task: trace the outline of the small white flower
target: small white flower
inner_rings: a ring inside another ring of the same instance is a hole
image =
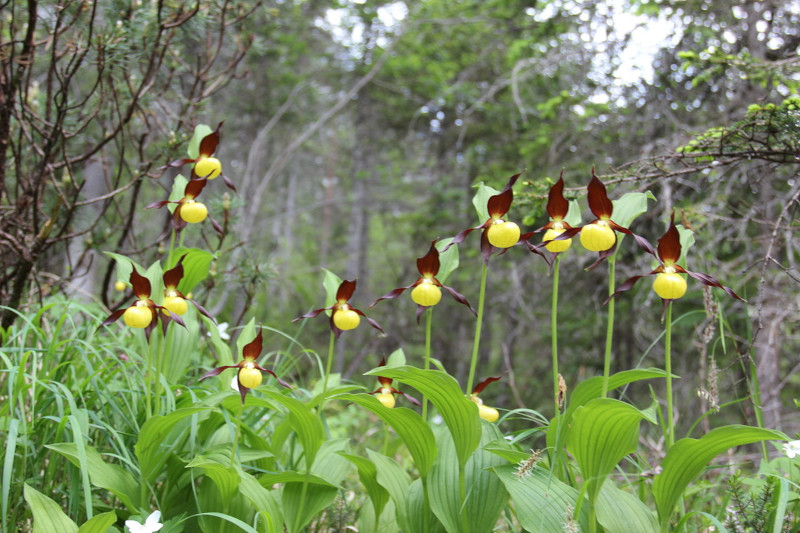
[[[219,323],[217,326],[219,337],[223,340],[230,340],[230,334],[227,332],[229,325],[228,323]],[[211,334],[212,333],[208,332],[207,334],[210,338]]]
[[[164,525],[160,523],[161,513],[158,509],[147,517],[144,524],[140,524],[139,522],[132,520],[126,520],[125,525],[128,529],[130,533],[154,533],[160,530]]]
[[[795,440],[783,444],[783,450],[786,455],[791,459],[797,457],[795,456],[800,456],[800,440]]]
[[[231,382],[231,387],[234,391],[239,392],[240,392],[240,390],[238,384],[238,372],[236,376],[235,375]]]

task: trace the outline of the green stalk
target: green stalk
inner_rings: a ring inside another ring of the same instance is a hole
[[[615,301],[613,298],[609,301],[608,308],[608,312],[604,362],[602,389],[601,397],[605,398],[607,395],[611,361],[611,354],[613,338],[614,315],[615,307]],[[615,261],[616,253],[608,258],[609,270],[609,283],[608,292],[609,296],[613,295],[615,291]]]
[[[433,307],[428,307],[426,314],[426,330],[425,349],[424,368],[427,372],[430,368],[431,340],[432,318]],[[427,421],[427,397],[423,395],[422,402],[422,416],[423,420]]]
[[[672,385],[671,354],[671,340],[672,318],[672,300],[668,300],[666,312],[665,337],[665,361],[666,383],[666,392],[667,410],[666,417],[667,423],[666,450],[668,451],[672,446],[674,442],[673,396]]]
[[[459,478],[460,514],[462,526],[461,532],[465,533],[469,533],[470,529],[466,513],[466,490],[465,469],[465,465],[459,465]]]
[[[468,395],[472,393],[476,367],[477,363],[482,324],[488,268],[488,264],[484,262],[481,279],[477,316],[477,322],[474,340],[473,348],[467,385],[465,393]]]
[[[161,395],[162,391],[161,382],[161,377],[163,372],[164,356],[164,335],[160,334],[158,328],[154,331],[157,336],[155,372],[155,408],[154,412],[157,414],[161,414]]]
[[[559,278],[560,254],[556,254],[553,275],[553,287],[551,309],[551,342],[552,362],[554,401],[554,417],[559,415],[559,376],[558,361],[557,338],[557,316],[558,300]]]
[[[152,404],[151,406],[152,389],[153,359],[153,343],[148,341],[148,354],[145,375],[145,391],[146,395],[145,398],[147,419],[152,418]]]
[[[235,465],[235,461],[238,451],[238,446],[241,435],[242,414],[244,409],[242,405],[239,405],[239,409],[238,409],[236,429],[233,445],[230,466],[232,469]]]
[[[332,330],[330,335],[328,355],[326,366],[325,374],[323,380],[323,394],[327,389],[328,379],[332,369],[332,365],[334,352],[335,336]]]

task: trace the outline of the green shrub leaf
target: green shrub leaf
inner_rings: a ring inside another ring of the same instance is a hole
[[[58,504],[48,497],[31,487],[26,483],[24,486],[24,497],[30,508],[33,516],[33,533],[51,533],[55,532],[64,533],[76,533],[79,527],[66,515]]]

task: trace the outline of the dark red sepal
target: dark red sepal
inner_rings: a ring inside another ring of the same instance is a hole
[[[645,252],[657,257],[657,254],[655,249],[647,239],[634,233],[629,229],[617,224],[611,220],[607,220],[609,226],[616,231],[633,237],[638,246]]]
[[[494,382],[500,380],[502,376],[492,377],[487,378],[476,385],[473,389],[472,394],[477,395],[481,393],[489,383]]]
[[[521,172],[512,176],[502,191],[498,194],[492,196],[488,199],[487,206],[487,210],[490,217],[495,218],[499,218],[505,215],[510,209],[513,199],[513,186],[521,174]]]
[[[163,278],[164,286],[169,289],[175,289],[179,284],[184,274],[184,269],[182,263],[187,254],[183,254],[179,259],[175,266],[164,273]]]
[[[302,319],[310,318],[314,318],[320,314],[325,311],[332,310],[333,306],[328,307],[315,310],[298,317],[292,320],[293,323]]]
[[[735,293],[732,289],[721,284],[721,283],[711,276],[703,273],[689,271],[681,268],[676,265],[675,267],[676,271],[682,272],[687,274],[693,278],[708,286],[720,288],[732,297],[741,301],[746,301]]]
[[[221,174],[223,181],[227,187],[235,192],[238,192],[235,186],[231,180],[225,175]]]
[[[160,208],[170,203],[174,203],[169,200],[161,200],[163,201],[159,201],[148,204],[145,208],[146,209]]]
[[[615,253],[618,242],[615,237],[615,241],[611,248],[604,251],[598,252],[598,259],[593,263],[589,266],[585,268],[585,271],[590,271],[592,270],[601,264]]]
[[[563,193],[564,184],[563,177],[563,169],[562,171],[559,180],[551,187],[548,196],[547,211],[551,218],[559,220],[563,219],[567,215],[569,207],[568,201],[564,198]]]
[[[468,307],[473,314],[477,316],[477,312],[471,305],[466,298],[466,297],[454,289],[450,287],[445,285],[440,286],[445,290],[459,303]]]
[[[259,326],[257,334],[254,339],[243,347],[242,351],[242,355],[244,359],[249,359],[254,360],[258,358],[261,353],[263,346],[263,339],[262,330],[260,326]]]
[[[431,245],[429,250],[426,255],[417,259],[417,267],[420,274],[435,277],[440,268],[439,251],[437,250],[435,245],[436,241],[434,240]]]
[[[654,275],[664,270],[660,265],[658,268],[647,274],[634,276],[628,279],[623,283],[618,286],[613,294],[608,297],[602,304],[605,305],[613,298],[619,294],[627,291],[633,288],[638,281],[643,278],[649,276]]]
[[[212,369],[201,377],[200,377],[198,381],[202,381],[208,378],[213,377],[218,375],[225,370],[232,368],[239,368],[239,365],[226,365],[228,366],[223,366]]]
[[[212,217],[209,214],[207,217],[209,220],[212,226],[215,230],[220,236],[224,235],[224,233],[223,229],[219,223]]]
[[[216,324],[216,321],[214,317],[201,305],[195,301],[193,300],[189,300],[187,301],[191,302],[200,313],[208,318],[213,322]]]
[[[179,159],[165,165],[160,168],[160,170],[164,170],[168,168],[175,168],[180,167],[188,163],[193,163],[197,160],[193,159],[185,158],[183,159]]]
[[[665,233],[658,241],[658,256],[663,263],[677,263],[680,258],[681,250],[680,236],[677,228],[674,223],[674,211],[671,216],[669,228]]]
[[[134,295],[139,299],[148,299],[151,295],[151,285],[149,279],[139,274],[135,268],[131,272],[129,279]]]
[[[191,198],[193,199],[200,195],[202,191],[207,183],[207,179],[203,177],[189,180],[185,187],[184,194],[184,198]]]
[[[405,287],[401,287],[394,289],[375,300],[369,307],[370,309],[374,306],[379,302],[383,300],[390,299],[395,299],[405,291],[414,287],[420,283],[420,277],[415,283]]]
[[[368,317],[360,310],[354,307],[350,306],[350,309],[359,315],[365,318],[370,325],[374,328],[380,331],[381,333],[385,334],[385,332],[379,324],[374,320]],[[333,314],[331,317],[332,318]]]
[[[100,325],[100,327],[108,325],[115,322],[121,318],[124,313],[128,308],[120,309],[115,311],[104,320]]]
[[[220,129],[225,121],[221,121],[213,132],[205,136],[201,141],[199,145],[199,153],[200,157],[209,157],[214,154],[220,139]]]
[[[273,376],[279,384],[289,389],[293,389],[291,385],[288,383],[279,378],[273,371],[263,368],[257,365],[255,366],[260,370]]]
[[[588,201],[590,209],[597,218],[607,220],[611,218],[613,211],[613,205],[607,194],[606,189],[602,182],[597,178],[593,167],[592,172],[592,179],[587,187],[588,193]]]
[[[344,280],[340,285],[337,291],[336,298],[336,302],[348,301],[352,296],[356,288],[357,280]]]

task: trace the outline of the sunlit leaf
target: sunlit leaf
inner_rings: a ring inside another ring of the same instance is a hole
[[[779,431],[739,425],[730,425],[714,429],[699,439],[688,438],[680,439],[669,450],[661,465],[663,471],[655,476],[652,490],[658,511],[660,522],[664,524],[668,523],[679,498],[691,481],[701,474],[710,461],[719,454],[733,447],[768,440],[789,440],[787,436]]]
[[[600,491],[596,507],[596,517],[607,533],[659,533],[660,529],[655,513],[648,508],[641,500],[634,495],[618,488],[612,483],[604,483]]]
[[[194,289],[199,283],[207,278],[210,269],[210,265],[214,258],[213,254],[205,250],[196,248],[178,248],[172,251],[171,260],[164,268],[168,270],[174,267],[180,258],[184,257],[182,264],[184,271],[183,276],[177,288],[182,294],[186,295]]]
[[[357,404],[371,411],[394,429],[408,449],[422,477],[426,477],[432,465],[436,455],[436,447],[433,432],[417,412],[404,407],[387,408],[373,396],[365,394],[344,394],[335,398]],[[390,371],[383,366],[381,370]]]
[[[342,283],[342,279],[332,272],[323,268],[324,273],[323,284],[326,294],[325,303],[325,307],[329,307],[336,303],[336,295],[339,288]],[[330,317],[332,310],[326,311],[326,315]]]
[[[444,252],[440,251],[452,242],[453,238],[446,238],[436,242],[436,247],[440,252],[439,257],[440,262],[440,266],[438,274],[436,277],[441,283],[445,283],[446,280],[451,273],[458,268],[459,262],[458,246],[452,246]]]
[[[500,191],[488,186],[482,182],[477,186],[478,189],[472,200],[472,201],[477,213],[479,224],[486,222],[490,218],[487,207],[489,198],[500,193]]]
[[[31,510],[33,517],[33,533],[51,533],[55,532],[64,533],[77,533],[78,527],[64,512],[58,504],[51,499],[25,483],[24,486],[24,498]]]
[[[167,415],[156,415],[147,420],[142,426],[139,433],[139,438],[134,448],[135,453],[139,461],[140,472],[143,482],[152,482],[161,471],[161,469],[171,455],[174,442],[168,439],[175,426],[185,418],[210,408],[196,406],[177,410]]]
[[[409,475],[392,459],[367,448],[367,453],[369,457],[376,466],[377,474],[376,478],[378,483],[387,490],[394,503],[397,516],[397,521],[400,526],[402,531],[410,531],[411,529],[408,524],[406,509],[406,497],[411,480]]]
[[[481,428],[477,405],[465,397],[456,380],[446,373],[436,370],[426,370],[407,366],[389,369],[378,368],[366,373],[368,375],[379,375],[391,378],[410,385],[419,391],[435,405],[452,435],[458,456],[459,465],[464,465],[478,445],[481,437]]]
[[[126,284],[129,284],[130,275],[134,267],[136,268],[139,273],[144,272],[144,268],[142,266],[126,256],[112,252],[103,252],[116,261],[116,279]]]
[[[108,512],[96,515],[82,524],[78,530],[78,533],[107,533],[109,529],[117,520],[117,515],[113,510]]]
[[[389,492],[377,482],[377,466],[369,459],[354,454],[341,453],[341,456],[351,462],[357,469],[359,474],[359,478],[366,491],[368,497],[374,510],[375,521],[378,522],[385,506],[389,499]]]
[[[214,131],[210,126],[203,124],[198,124],[195,128],[193,135],[190,141],[189,141],[187,149],[188,157],[192,159],[199,157],[199,149],[202,139]]]
[[[277,392],[264,389],[263,394],[287,408],[289,412],[288,422],[297,435],[305,453],[305,461],[309,471],[313,464],[317,453],[325,438],[325,431],[320,417],[305,404],[293,398]]]

